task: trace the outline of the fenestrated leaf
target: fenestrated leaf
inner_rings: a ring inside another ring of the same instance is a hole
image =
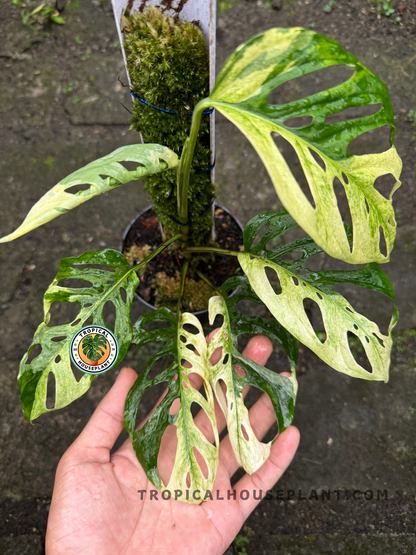
[[[390,138],[392,143],[395,131],[393,111],[386,87],[377,77],[337,43],[314,32],[298,28],[286,29],[271,29],[251,39],[239,47],[227,61],[218,78],[210,98],[200,104],[201,110],[208,106],[213,106],[236,125],[249,139],[265,164],[282,203],[301,227],[330,255],[350,263],[387,262],[394,242],[396,227],[391,197],[400,184],[401,161],[394,147],[382,153],[354,156],[347,151],[350,141],[366,132],[388,125],[392,128]],[[347,81],[330,89],[293,102],[271,105],[267,104],[267,97],[272,90],[290,80],[323,68],[341,64],[355,68],[355,72]],[[308,182],[316,207],[312,206],[296,181],[272,137],[273,132],[278,133],[294,147]],[[354,235],[351,249],[345,232],[334,189],[334,178],[339,179],[345,190],[352,218]],[[353,107],[360,107],[381,104],[378,113],[334,123],[325,123],[327,117]],[[374,187],[375,178],[391,173],[397,181],[388,199],[384,198]],[[311,116],[312,123],[295,128],[285,125],[288,119]],[[380,252],[380,233],[384,233],[387,257]],[[317,154],[324,163],[324,170],[316,161],[312,152]]]
[[[71,174],[56,185],[34,205],[21,225],[16,231],[0,239],[0,243],[11,241],[69,211],[94,197],[131,181],[172,168],[176,167],[178,163],[178,158],[176,154],[166,147],[155,144],[140,144],[121,147],[108,155],[98,159]],[[122,161],[136,162],[139,166],[133,171],[128,171],[120,162]],[[67,191],[71,188],[80,185],[91,185],[87,189],[79,191],[73,194]]]
[[[361,269],[348,271],[332,271],[317,272],[308,270],[305,264],[309,257],[323,251],[308,237],[304,238],[273,249],[266,248],[269,242],[296,225],[294,221],[286,211],[261,214],[250,221],[244,232],[244,243],[245,251],[238,256],[241,265],[253,289],[279,322],[296,338],[311,349],[324,361],[337,370],[352,376],[372,380],[388,380],[388,375],[392,342],[391,332],[398,318],[398,310],[394,308],[387,336],[382,334],[376,324],[355,311],[343,296],[333,290],[332,286],[337,283],[351,283],[382,293],[394,302],[394,290],[388,278],[375,262]],[[323,343],[318,338],[304,310],[303,300],[309,298],[316,302],[320,308],[327,337]],[[348,332],[357,336],[361,342],[372,368],[372,372],[368,372],[356,362],[349,347]],[[280,283],[281,292],[275,292],[266,274],[266,267],[275,270]],[[264,235],[256,245],[252,246],[254,240],[260,230],[266,223],[270,224]],[[285,260],[280,257],[291,252],[301,252],[301,258],[294,260]],[[346,234],[351,238],[351,231],[346,225]]]
[[[215,417],[214,402],[208,374],[206,340],[199,320],[192,314],[184,313],[179,318],[166,308],[159,308],[157,311],[143,315],[133,328],[133,341],[138,348],[151,342],[163,342],[163,346],[151,358],[131,389],[126,400],[124,419],[125,426],[130,435],[136,455],[148,477],[156,487],[162,490],[179,490],[183,493],[181,500],[193,503],[201,503],[193,495],[198,489],[203,500],[205,490],[212,490],[218,466],[219,441]],[[167,485],[163,483],[157,468],[157,460],[163,435],[169,423],[176,426],[177,450],[172,474]],[[166,395],[141,429],[135,430],[136,418],[139,404],[145,392],[150,388],[161,383],[166,383],[168,390]],[[195,424],[191,410],[192,403],[199,404],[211,423],[215,438],[214,445],[210,443]],[[173,355],[174,359],[169,367],[151,380],[147,377],[151,368],[155,362],[166,355]],[[206,398],[192,386],[189,378],[189,374],[198,374],[202,379]],[[197,461],[194,447],[205,460],[209,475],[205,477]],[[145,326],[153,322],[169,323],[169,327],[146,331]],[[169,416],[169,411],[175,399],[180,399],[179,413]],[[186,324],[194,326],[198,330],[195,334],[185,329]]]
[[[131,341],[130,312],[135,290],[139,282],[137,277],[122,254],[114,250],[107,249],[100,252],[87,252],[75,258],[66,258],[61,261],[58,273],[46,292],[44,298],[44,321],[36,331],[31,345],[21,361],[18,381],[20,389],[23,412],[28,419],[32,420],[44,413],[64,407],[85,393],[89,388],[94,377],[86,373],[78,382],[71,368],[70,351],[70,342],[75,333],[91,319],[87,324],[105,326],[103,308],[107,301],[111,301],[115,309],[115,317],[114,333],[119,345],[119,354],[115,365],[123,359]],[[49,327],[51,304],[57,302],[79,303],[80,311],[71,323]],[[54,373],[56,388],[54,409],[49,409],[46,405],[48,374]],[[58,285],[61,280],[74,280],[81,279],[92,283],[89,287],[69,287]],[[31,362],[27,363],[28,357],[37,344],[43,349]],[[121,290],[125,290],[125,302],[122,297]],[[99,265],[99,268],[90,265]]]
[[[256,471],[269,456],[273,440],[266,444],[257,439],[250,424],[248,411],[244,403],[243,390],[245,386],[252,385],[267,393],[271,399],[277,420],[279,433],[283,432],[292,422],[297,388],[294,366],[298,355],[297,342],[277,321],[268,321],[258,317],[249,317],[236,312],[234,308],[237,302],[242,299],[261,302],[248,284],[246,278],[239,277],[227,280],[222,289],[223,296],[210,297],[209,306],[209,318],[212,325],[217,315],[222,315],[224,319],[222,326],[208,344],[208,361],[217,348],[222,348],[220,360],[214,365],[210,364],[210,378],[213,390],[226,419],[229,438],[238,463],[250,474]],[[238,337],[241,333],[262,334],[279,343],[283,348],[288,356],[293,373],[291,377],[283,377],[241,355],[238,350]],[[228,297],[229,290],[238,287],[238,293]],[[236,363],[244,370],[244,375],[240,375],[235,368]],[[221,381],[226,385],[226,393],[222,390]]]

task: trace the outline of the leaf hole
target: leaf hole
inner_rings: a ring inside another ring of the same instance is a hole
[[[58,364],[61,360],[61,356],[59,355],[58,354],[55,358],[55,363]]]
[[[186,343],[187,341],[186,337],[184,335],[180,335],[180,340],[182,343]]]
[[[75,380],[79,383],[82,378],[88,379],[88,375],[83,372],[76,367],[71,360],[71,369],[74,376]]]
[[[172,323],[171,322],[161,321],[150,321],[141,326],[145,331],[153,331],[157,329],[166,329],[172,327]],[[186,338],[185,337],[185,341],[182,342],[186,342]]]
[[[182,386],[186,389],[188,389],[188,386],[184,380],[182,382]]]
[[[220,379],[215,383],[213,388],[216,400],[218,403],[223,413],[223,414],[227,414],[228,410],[228,400],[227,387],[224,380]],[[220,434],[220,441],[225,437],[225,430]],[[232,410],[231,406],[229,410]],[[222,438],[221,436],[222,434],[224,434]]]
[[[381,346],[381,347],[385,348],[384,342],[377,334],[373,332],[372,335],[376,338],[378,342]]]
[[[195,352],[196,348],[195,347],[192,343],[188,343],[186,346],[186,348],[193,352]]]
[[[368,373],[372,373],[372,367],[364,348],[364,347],[360,339],[354,332],[348,331],[347,336],[349,348],[352,355],[359,366]]]
[[[114,303],[112,301],[108,300],[104,305],[102,315],[104,319],[106,327],[112,331],[114,331],[116,318],[116,311]]]
[[[208,479],[209,473],[208,467],[206,462],[203,456],[202,455],[194,445],[193,450],[194,457],[197,463],[201,470],[201,472],[205,479]]]
[[[66,288],[70,288],[74,289],[79,288],[90,288],[93,286],[92,282],[82,279],[78,279],[66,278],[64,279],[59,281],[57,285],[60,287]]]
[[[387,246],[384,233],[384,230],[380,225],[379,230],[379,248],[380,252],[383,256],[387,257]]]
[[[186,477],[186,487],[189,489],[191,486],[191,477],[189,472],[187,472]]]
[[[52,327],[64,325],[74,321],[79,314],[80,310],[78,303],[74,303],[54,301],[51,305],[49,309],[49,318],[48,327]]]
[[[347,176],[345,175],[347,174],[342,173],[341,176],[342,174],[342,178],[345,184],[347,185],[349,184],[349,180]]]
[[[298,76],[283,83],[270,92],[267,99],[267,104],[281,104],[296,101],[305,98],[305,91],[307,91],[307,95],[314,95],[341,84],[348,80],[355,73],[355,69],[344,64],[329,66],[310,73]]]
[[[177,435],[177,425],[169,424],[166,428],[160,443],[160,447],[157,458],[157,469],[160,477],[164,484],[169,484],[173,469],[174,463],[176,457],[178,440]]]
[[[358,324],[353,324],[354,329],[357,330],[359,329],[357,325]]]
[[[265,274],[272,288],[276,295],[282,294],[282,290],[280,280],[277,273],[275,269],[272,268],[267,266],[266,268],[265,266]]]
[[[385,126],[366,132],[355,138],[349,143],[347,150],[348,153],[354,155],[365,155],[385,152],[390,149],[390,137],[391,125],[384,125]]]
[[[145,383],[143,385],[148,387],[143,391],[138,403],[136,416],[135,421],[135,430],[149,414],[153,409],[159,400],[163,400],[166,396],[168,392],[168,382],[164,381],[159,383],[152,385]]]
[[[101,270],[107,272],[115,273],[115,271],[110,265],[96,264],[74,263],[69,265],[71,267],[77,270],[77,271],[85,269],[94,269]],[[97,273],[98,276],[101,275]]]
[[[333,190],[337,200],[338,208],[342,221],[346,223],[350,226],[352,226],[352,219],[345,188],[341,181],[336,176],[333,181]]]
[[[345,307],[347,311],[353,314],[354,313],[352,309],[349,307]]]
[[[326,165],[322,157],[314,150],[310,148],[308,148],[309,151],[311,155],[315,161],[319,166],[319,167],[325,171],[326,171]]]
[[[292,128],[296,128],[299,129],[307,127],[311,125],[313,121],[313,117],[311,116],[297,116],[299,117],[290,118],[283,122],[286,127]]]
[[[55,400],[56,394],[56,381],[55,376],[53,372],[49,372],[47,380],[47,385],[46,408],[50,410],[51,410],[55,408],[56,398]]]
[[[72,321],[71,326],[73,326],[73,327],[77,325],[81,322],[81,319],[79,318],[77,319],[73,322]]]
[[[189,333],[193,334],[194,335],[198,335],[200,332],[198,328],[192,324],[187,323],[183,325],[183,329]]]
[[[204,420],[203,429],[201,429],[199,425],[198,428],[210,444],[213,442],[214,434],[212,423],[210,419],[205,411],[199,403],[194,400],[191,405],[191,412],[194,419],[201,411],[201,417],[203,412],[205,417]]]
[[[170,354],[166,354],[156,359],[148,372],[147,377],[148,380],[153,380],[160,374],[172,365],[174,361],[174,356]]]
[[[365,199],[365,206],[367,214],[371,213],[370,212],[370,208],[367,200],[365,197],[364,201]]]
[[[56,342],[60,342],[66,339],[66,336],[59,336],[57,337],[51,338],[51,341]]]
[[[212,325],[212,328],[215,329],[219,329],[223,326],[224,320],[224,316],[221,314],[217,314]]]
[[[180,409],[181,403],[179,398],[178,398],[174,400],[169,410],[169,415],[172,416],[178,414]],[[183,382],[185,389],[188,389],[187,385]]]
[[[202,382],[202,379],[200,375],[195,372],[192,372],[187,375],[190,384],[194,389],[199,390],[200,390]]]
[[[317,295],[320,300],[324,299],[323,298],[322,295],[318,292],[317,291]]]
[[[80,185],[75,185],[70,187],[66,189],[65,190],[66,193],[76,195],[83,192],[90,191],[91,189],[91,184],[78,184]],[[83,195],[79,195],[77,196],[81,196]]]
[[[92,303],[87,303],[83,305],[84,308],[88,308],[92,306]]]
[[[272,137],[278,149],[283,155],[294,177],[305,196],[313,208],[315,209],[316,205],[307,179],[295,148],[287,141],[279,135],[271,134]]]
[[[350,121],[354,119],[360,118],[376,114],[382,108],[382,104],[371,104],[363,106],[357,106],[349,107],[339,112],[334,113],[325,117],[325,124],[337,123],[342,122]]]
[[[392,190],[396,183],[396,178],[390,173],[377,177],[373,186],[384,198],[389,199]]]
[[[310,324],[314,331],[316,336],[321,343],[325,343],[326,339],[326,332],[321,310],[319,304],[314,300],[306,297],[303,301],[303,306],[305,314],[308,319]]]
[[[257,234],[254,239],[251,245],[251,248],[253,248],[260,243],[263,238],[267,232],[270,226],[271,225],[267,222],[258,230]]]
[[[227,353],[224,358],[222,362],[223,362],[223,365],[226,365],[228,362],[229,358],[229,354]]]
[[[282,254],[279,258],[282,260],[289,260],[293,261],[294,260],[298,260],[302,258],[303,257],[303,253],[299,251],[294,251],[294,252]]]
[[[299,281],[297,277],[296,276],[292,276],[292,280],[295,286],[298,286],[299,285]]]
[[[122,287],[120,287],[119,294],[120,292],[120,296],[124,304],[128,303],[127,302],[127,294],[126,290]]]
[[[40,344],[37,344],[30,346],[28,350],[28,357],[26,361],[26,364],[31,364],[31,362],[41,354],[42,350],[42,346]]]
[[[243,424],[241,424],[241,429],[243,436],[246,441],[249,441],[249,437],[247,432]]]
[[[119,161],[118,163],[121,165],[130,172],[134,172],[140,167],[144,165],[136,161]]]

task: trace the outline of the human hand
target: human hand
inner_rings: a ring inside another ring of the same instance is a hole
[[[155,489],[137,460],[129,438],[112,456],[110,451],[123,428],[124,405],[127,394],[137,377],[136,371],[124,367],[111,389],[100,403],[83,431],[62,457],[57,469],[46,535],[46,555],[125,555],[182,554],[219,555],[225,552],[249,515],[260,502],[252,497],[241,501],[239,493],[243,490],[262,490],[263,494],[274,486],[292,460],[299,442],[299,431],[292,425],[278,437],[266,462],[252,476],[245,474],[232,488],[230,481],[238,466],[227,435],[221,442],[218,471],[214,488],[224,500],[210,500],[199,505],[194,505],[172,499],[162,501],[159,491],[158,500],[150,499],[149,491]],[[249,411],[252,427],[257,437],[262,438],[276,420],[269,397],[264,393]],[[265,364],[272,351],[272,344],[265,336],[258,336],[250,340],[243,354],[261,365]],[[161,446],[162,475],[172,469],[175,455],[175,438],[166,433]],[[227,424],[220,408],[215,406],[219,434]],[[205,413],[201,410],[194,420],[202,431],[206,418]],[[236,490],[236,499],[227,499],[227,494]],[[142,500],[138,490],[147,490]]]

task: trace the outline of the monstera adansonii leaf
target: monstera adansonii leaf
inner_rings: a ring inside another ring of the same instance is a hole
[[[178,158],[176,154],[166,147],[155,144],[140,144],[121,147],[108,155],[98,159],[71,174],[56,185],[49,191],[34,205],[21,225],[16,231],[0,239],[0,243],[11,241],[46,223],[80,205],[94,197],[134,180],[172,168],[176,167],[178,163]],[[134,162],[138,164],[134,171],[127,170],[120,162]],[[85,189],[72,193],[70,189],[82,185],[91,185]]]
[[[235,277],[227,280],[221,289],[221,296],[210,297],[209,306],[209,318],[212,325],[217,315],[223,315],[223,323],[208,345],[208,358],[210,370],[210,380],[217,400],[225,416],[230,442],[237,460],[247,473],[251,474],[257,470],[269,456],[272,442],[264,443],[257,439],[250,424],[248,411],[244,403],[243,390],[248,385],[256,387],[268,394],[271,400],[277,421],[279,433],[283,432],[293,420],[297,385],[295,374],[295,365],[298,355],[297,340],[276,321],[245,315],[234,309],[239,300],[248,300],[263,304],[252,290],[246,277]],[[284,377],[256,363],[240,354],[238,348],[238,336],[243,333],[265,335],[282,347],[289,360],[288,370],[292,370],[291,377]],[[210,361],[212,355],[217,348],[222,348],[221,357],[213,366]],[[224,392],[221,381],[226,386]],[[231,291],[236,292],[230,296]]]
[[[376,324],[354,310],[342,295],[333,290],[333,285],[345,283],[354,284],[383,294],[394,302],[394,290],[388,278],[376,263],[371,263],[361,269],[346,271],[311,271],[304,265],[310,257],[323,251],[309,236],[273,249],[268,248],[268,241],[278,241],[281,234],[296,226],[295,220],[285,211],[259,214],[247,224],[244,233],[244,251],[238,255],[239,261],[254,291],[275,317],[293,336],[308,347],[330,366],[342,373],[369,380],[381,380],[388,381],[388,376],[392,343],[391,332],[398,318],[398,312],[395,306],[387,335],[382,334]],[[326,337],[323,342],[318,337],[306,315],[303,300],[310,299],[317,303],[322,314]],[[349,347],[348,333],[354,334],[359,339],[371,365],[372,371],[367,371],[357,363]],[[267,268],[275,271],[279,282],[278,286],[272,284],[266,272]],[[252,246],[262,227],[268,224],[267,230],[258,243]],[[298,260],[288,260],[281,257],[295,252],[302,254]],[[346,225],[346,233],[351,241],[351,229]]]
[[[102,313],[104,306],[108,301],[114,305],[115,313],[114,333],[119,345],[119,354],[116,363],[122,360],[131,342],[132,332],[130,324],[130,313],[135,290],[139,282],[138,277],[122,254],[113,250],[107,249],[100,252],[87,252],[75,258],[66,258],[61,261],[58,273],[46,292],[44,298],[44,321],[36,331],[31,345],[21,361],[18,381],[20,389],[23,412],[30,421],[44,413],[64,407],[82,395],[89,389],[94,376],[85,373],[78,382],[71,368],[70,351],[70,342],[75,333],[85,325],[94,325],[107,326]],[[53,302],[79,303],[80,311],[71,323],[48,327],[51,317],[50,309]],[[55,404],[53,408],[46,407],[47,395],[48,377],[51,372],[55,376]],[[63,280],[68,283],[72,280],[83,280],[89,286],[75,287],[60,285]],[[41,352],[28,363],[28,358],[37,345],[41,347]]]
[[[217,470],[219,457],[219,440],[215,417],[214,400],[209,380],[207,360],[207,344],[200,322],[194,315],[187,313],[182,314],[178,317],[166,308],[160,308],[154,312],[144,314],[134,326],[132,340],[138,348],[151,342],[163,342],[161,348],[153,355],[129,392],[125,405],[124,424],[130,435],[136,455],[151,482],[161,490],[180,490],[183,495],[180,499],[194,503],[200,503],[205,491],[212,490]],[[176,426],[177,448],[173,470],[168,484],[163,483],[157,468],[157,460],[163,435],[168,425]],[[139,404],[145,392],[150,388],[163,382],[168,389],[166,395],[141,428],[136,430],[136,418]],[[209,441],[195,423],[191,410],[194,403],[204,411],[212,426],[214,434],[214,444]],[[173,355],[173,361],[169,367],[151,380],[148,375],[154,363],[166,355]],[[205,391],[205,397],[193,386],[189,377],[192,374],[199,376]],[[145,326],[156,321],[170,326],[146,331]],[[180,399],[179,411],[175,414],[169,414],[173,401]],[[197,453],[204,459],[207,470],[207,477],[199,464]],[[192,331],[188,331],[187,327],[191,326]]]
[[[286,29],[271,29],[242,44],[230,57],[221,71],[210,97],[199,104],[198,110],[213,106],[237,126],[251,142],[265,165],[283,205],[307,234],[331,256],[353,264],[373,262],[387,262],[395,240],[396,226],[391,195],[400,186],[401,161],[394,147],[382,153],[357,156],[348,153],[349,142],[366,132],[387,125],[391,126],[390,145],[394,137],[395,129],[393,111],[386,87],[377,77],[337,43],[314,32],[298,28]],[[267,103],[269,93],[287,81],[326,67],[343,64],[355,69],[354,74],[342,84],[293,102],[271,105]],[[272,133],[277,133],[292,145],[296,152],[310,188],[316,208],[312,206],[296,181],[272,137]],[[342,183],[347,197],[353,225],[353,243],[349,245],[333,188],[336,177]],[[381,108],[374,114],[334,123],[326,123],[326,118],[352,107],[360,107],[378,104]],[[374,187],[375,179],[386,174],[392,174],[396,180],[389,199],[384,198]],[[285,124],[289,119],[310,116],[312,123],[293,128]],[[383,233],[387,251],[386,257],[379,251]],[[314,159],[319,157],[324,168]]]

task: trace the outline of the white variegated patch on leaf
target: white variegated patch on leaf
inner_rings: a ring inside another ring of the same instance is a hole
[[[388,381],[388,377],[392,342],[391,332],[398,319],[398,312],[394,305],[391,321],[387,335],[383,334],[375,323],[357,312],[343,296],[333,290],[333,285],[340,283],[349,283],[379,292],[394,301],[394,292],[389,280],[377,264],[373,263],[361,269],[345,271],[310,271],[305,265],[309,257],[323,251],[308,237],[271,249],[267,248],[270,241],[279,242],[277,237],[297,225],[286,211],[260,214],[250,221],[244,231],[244,241],[245,251],[238,255],[239,262],[254,291],[284,328],[337,371],[363,379]],[[319,338],[308,318],[303,305],[305,299],[310,299],[318,305],[322,315],[325,336],[323,340]],[[349,346],[348,334],[353,334],[361,343],[371,366],[371,371],[366,370],[356,360]],[[265,271],[269,268],[275,272],[279,283],[272,283]],[[265,224],[269,224],[266,232],[254,246],[254,240]],[[287,259],[287,255],[296,252],[302,256],[296,259]],[[346,226],[346,235],[351,241],[351,230]]]
[[[224,319],[222,326],[212,338],[208,346],[208,360],[210,360],[216,349],[221,348],[221,357],[215,365],[210,364],[210,380],[217,400],[225,416],[230,442],[237,460],[247,473],[251,474],[257,470],[268,458],[273,440],[265,444],[257,438],[250,424],[249,413],[244,403],[243,390],[247,385],[255,386],[268,394],[271,400],[277,418],[279,433],[283,432],[292,421],[297,387],[294,369],[294,361],[290,361],[293,372],[292,377],[284,377],[266,368],[259,365],[243,356],[238,352],[237,345],[238,334],[242,332],[233,325],[233,320],[237,320],[237,327],[241,324],[240,315],[234,312],[235,299],[218,296],[210,298],[209,305],[209,318],[212,325],[217,315],[222,315]],[[252,323],[268,335],[272,334],[274,339],[277,330],[276,325],[273,330],[266,321],[263,325],[261,318]],[[286,348],[291,349],[285,341],[291,341],[283,331],[280,341],[284,343]],[[256,331],[250,328],[250,320],[245,320],[246,331]],[[237,363],[243,372],[235,370]],[[222,381],[226,388],[224,393],[222,386]]]
[[[178,158],[176,154],[166,147],[155,144],[141,144],[124,146],[76,171],[61,181],[49,191],[34,205],[21,225],[16,231],[0,239],[0,243],[11,241],[27,233],[82,204],[96,196],[102,194],[131,181],[172,168],[176,167],[178,163]],[[128,162],[126,161],[138,163],[137,168],[133,171],[128,170],[119,162]],[[87,189],[73,193],[67,191],[72,188],[80,185],[89,185]]]
[[[180,490],[182,494],[180,499],[192,503],[200,503],[208,489],[212,491],[217,471],[219,456],[219,440],[215,415],[213,393],[209,382],[206,339],[199,321],[193,314],[183,313],[179,318],[166,308],[161,308],[154,312],[144,314],[134,326],[133,341],[138,348],[151,342],[163,342],[163,346],[150,358],[149,362],[132,387],[126,400],[124,422],[132,440],[133,446],[137,457],[152,483],[162,491],[169,490],[172,495],[175,490]],[[163,434],[169,424],[176,426],[177,447],[173,469],[168,484],[163,483],[157,467],[157,461]],[[135,429],[136,418],[139,404],[145,392],[150,388],[161,383],[166,383],[168,390],[166,395],[145,423],[139,430]],[[191,408],[193,404],[199,405],[211,424],[214,436],[214,443],[209,441],[195,423]],[[148,379],[149,372],[155,362],[166,355],[173,355],[173,362],[168,368],[152,379]],[[206,398],[192,385],[189,377],[190,373],[199,376],[204,387]],[[169,322],[170,326],[148,331],[144,327],[151,322]],[[180,400],[179,412],[172,415],[168,414],[175,400]],[[196,333],[186,330],[189,325],[196,329]],[[203,475],[206,466],[207,476]],[[201,463],[200,456],[206,464]]]
[[[314,32],[298,28],[286,29],[271,29],[251,39],[237,48],[223,67],[210,97],[199,104],[199,111],[212,105],[239,128],[250,141],[266,166],[279,198],[292,217],[325,252],[348,263],[387,262],[394,243],[396,228],[391,196],[398,187],[402,164],[394,146],[382,153],[354,156],[347,151],[351,141],[364,133],[387,125],[391,127],[390,142],[392,146],[395,130],[393,111],[386,86],[355,57],[340,47],[338,43]],[[295,101],[273,105],[267,103],[268,95],[285,82],[321,69],[342,64],[354,68],[355,72],[348,80],[329,89]],[[315,206],[306,197],[273,139],[273,133],[279,134],[293,146],[308,182]],[[334,188],[337,178],[345,190],[353,225],[353,240],[351,246],[346,235]],[[326,118],[352,107],[363,107],[377,104],[381,107],[376,113],[333,123],[326,122]],[[376,178],[390,173],[396,181],[387,199],[374,188]],[[292,127],[286,122],[307,116],[312,122]],[[384,236],[387,254],[380,251]]]

